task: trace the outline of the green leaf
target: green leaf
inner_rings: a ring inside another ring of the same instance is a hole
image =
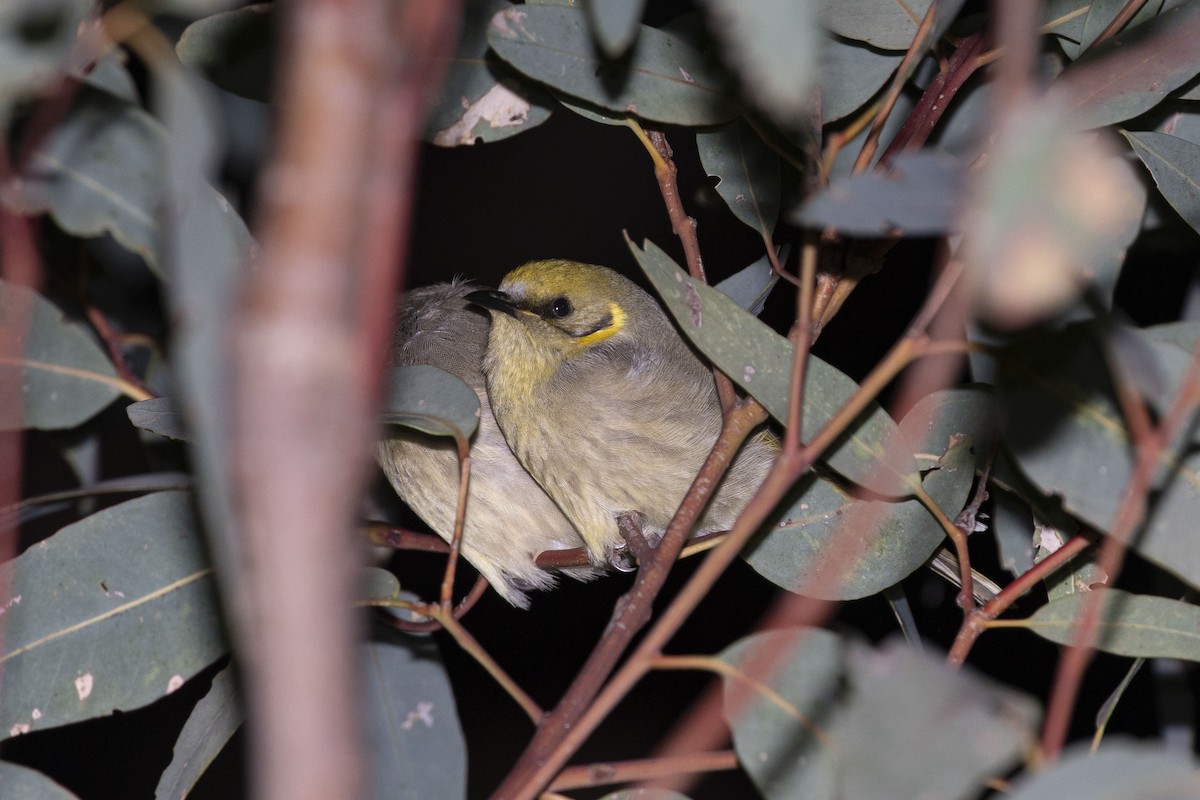
[[[723,650],[718,658],[767,686],[778,696],[778,703],[741,680],[726,675],[724,679],[724,715],[732,730],[734,747],[741,765],[767,800],[798,798],[809,800],[832,800],[836,790],[836,741],[830,735],[843,715],[841,682],[846,646],[840,637],[826,630],[811,628],[781,630],[747,636]]]
[[[648,240],[643,251],[627,239],[628,246],[685,336],[716,366],[756,399],[779,421],[786,422],[793,351],[791,343],[714,288],[696,283],[662,250]],[[890,451],[899,444],[899,429],[882,408],[872,402],[851,430],[824,455],[827,462],[849,479],[887,496],[906,494],[904,482],[918,469],[910,455]],[[803,439],[809,439],[838,412],[858,386],[852,380],[819,358],[809,357],[803,421]]]
[[[176,163],[169,156],[170,141],[165,128],[147,112],[127,101],[86,85],[79,90],[70,113],[35,150],[23,174],[19,192],[13,199],[19,210],[28,214],[49,212],[60,226],[72,234],[87,237],[110,233],[119,244],[137,254],[160,273],[174,260],[166,238],[164,208],[167,200],[164,179],[164,165]],[[228,202],[213,188],[198,178],[187,188],[187,214],[171,220],[174,227],[198,231],[194,258],[208,270],[233,257],[239,264],[252,243],[248,231]]]
[[[837,35],[866,42],[871,45],[886,50],[907,50],[912,42],[932,0],[908,0],[901,2],[894,0],[824,0],[822,18],[829,29]],[[964,0],[939,0],[932,34],[935,39],[942,35],[962,7]]]
[[[1108,740],[1093,754],[1083,745],[1070,748],[1057,763],[1045,769],[1017,776],[1005,800],[1062,800],[1066,798],[1087,798],[1097,800],[1200,800],[1200,789],[1196,782],[1196,764],[1194,760],[1159,743]]]
[[[439,146],[456,146],[501,140],[536,127],[549,118],[554,104],[546,93],[529,82],[516,80],[511,70],[489,51],[487,31],[490,20],[496,13],[514,7],[506,0],[474,0],[465,4],[463,26],[456,53],[449,63],[439,96],[429,116],[426,126],[426,139]]]
[[[159,397],[133,403],[126,408],[126,413],[134,426],[173,440],[184,441],[189,439],[183,415],[175,408],[171,398]]]
[[[1167,95],[1184,84],[1200,71],[1200,4],[1190,2],[1171,8],[1148,22],[1123,32],[1090,50],[1073,63],[1052,86],[1049,98],[1065,110],[1074,129],[1083,130],[1100,127],[1134,117],[1154,107]]]
[[[780,160],[773,150],[767,147],[744,120],[738,119],[731,123],[711,131],[698,131],[696,137],[700,160],[706,174],[717,179],[716,189],[719,195],[738,219],[769,241],[778,219],[780,200]]]
[[[1162,133],[1121,131],[1137,155],[1150,171],[1159,190],[1171,205],[1194,230],[1200,230],[1200,145]]]
[[[60,77],[63,62],[75,39],[76,31],[92,7],[88,0],[7,0],[0,7],[0,121],[7,123],[10,103],[38,91]]]
[[[6,797],[23,800],[78,800],[76,795],[64,788],[47,776],[31,768],[8,762],[0,762],[0,785],[3,789]]]
[[[903,59],[903,52],[884,51],[827,34],[821,53],[820,80],[822,122],[829,123],[842,118],[861,108],[885,83]]]
[[[576,9],[542,5],[516,7],[493,16],[488,33],[489,43],[499,56],[521,72],[571,96],[618,113],[630,112],[646,120],[683,125],[711,125],[729,121],[740,112],[726,91],[726,77],[712,61],[679,40],[656,29],[643,26],[634,48],[620,63],[600,59],[588,33],[584,11]]]
[[[466,797],[466,762],[465,743],[458,719],[454,697],[434,639],[407,636],[376,624],[370,641],[359,646],[363,677],[359,684],[366,743],[370,744],[366,797],[393,800],[446,800]]]
[[[756,316],[760,315],[770,292],[780,278],[775,272],[768,257],[763,257],[718,283],[714,287],[740,306]],[[788,247],[784,246],[780,250],[778,257],[782,264],[787,255]]]
[[[821,41],[821,30],[817,0],[702,0],[711,21],[709,29],[725,52],[726,60],[740,75],[743,93],[776,120],[786,123],[801,122],[813,103],[811,90],[816,81]]]
[[[1055,27],[1051,33],[1060,39],[1060,44],[1067,57],[1073,60],[1079,57],[1085,48],[1092,45],[1096,38],[1126,4],[1126,0],[1051,0],[1046,5],[1043,17],[1046,23],[1059,19],[1082,8],[1086,11]],[[1161,0],[1149,0],[1126,25],[1125,31],[1151,19],[1168,7],[1178,4],[1178,0],[1170,0],[1166,4]]]
[[[358,597],[360,602],[369,605],[378,600],[394,600],[399,598],[401,593],[401,585],[395,575],[387,569],[376,567],[367,567],[362,570],[359,578]]]
[[[183,63],[222,89],[253,100],[268,102],[272,96],[274,61],[273,30],[278,21],[274,17],[274,4],[260,3],[208,16],[193,23],[185,29],[176,47],[177,54]]]
[[[910,236],[928,236],[944,234],[955,222],[961,208],[964,171],[957,159],[944,153],[922,151],[898,155],[886,172],[869,171],[841,178],[816,194],[790,216],[796,224],[818,228],[833,227],[843,234],[861,236],[881,236],[897,231]]]
[[[175,742],[172,760],[160,778],[155,791],[155,800],[175,800],[186,797],[245,720],[245,711],[239,696],[236,677],[232,666],[227,666],[216,675],[208,692],[194,707]]]
[[[1133,453],[1108,375],[1106,362],[1088,325],[1075,325],[1053,334],[1043,331],[1017,342],[1001,354],[997,381],[1003,417],[1010,421],[1004,439],[1019,466],[1044,494],[1061,496],[1064,508],[1100,530],[1109,530],[1133,470]],[[1144,528],[1130,543],[1138,552],[1193,585],[1200,588],[1200,549],[1194,545],[1194,522],[1200,515],[1200,453],[1177,459],[1174,446],[1162,457],[1162,468],[1153,485],[1162,491],[1153,497]],[[1122,338],[1129,340],[1121,363],[1144,377],[1138,379],[1152,408],[1161,414],[1174,396],[1186,372],[1191,355],[1173,344],[1157,341],[1144,331],[1126,331]]]
[[[0,355],[0,384],[10,388],[9,400],[0,404],[0,430],[15,430],[24,428],[55,429],[75,427],[101,411],[122,394],[121,384],[107,356],[83,328],[67,321],[56,307],[34,292],[23,287],[0,281],[0,339],[8,343],[6,350],[14,355]],[[20,396],[14,389],[21,386]]]
[[[637,38],[640,28],[640,21],[644,10],[645,0],[608,0],[604,2],[593,1],[586,4],[593,34],[607,57],[616,59],[623,55]]]
[[[979,796],[982,781],[1016,764],[1036,728],[1038,712],[1034,701],[969,671],[948,668],[938,657],[919,653],[897,638],[875,650],[855,643],[844,645],[835,634],[816,629],[788,629],[754,635],[740,640],[720,654],[721,659],[774,691],[776,702],[751,688],[736,676],[725,676],[725,708],[740,762],[767,800],[858,798],[967,798]],[[952,751],[957,757],[948,761],[942,755]]]
[[[946,536],[931,514],[916,499],[900,503],[849,499],[830,485],[816,479],[784,516],[784,520],[757,541],[745,555],[746,561],[767,579],[788,590],[823,599],[848,600],[871,596],[898,582],[922,567]],[[966,503],[975,470],[970,444],[965,442],[952,449],[925,482],[925,489],[951,519]],[[867,543],[849,564],[845,554],[848,540],[855,543],[865,539]],[[837,564],[840,574],[830,578],[830,564]]]
[[[0,698],[0,736],[6,737],[145,706],[171,692],[227,651],[209,566],[187,492],[163,492],[128,501],[72,524],[4,566],[0,585],[8,588],[1,607],[6,628],[0,665],[4,671],[4,691]]]
[[[1097,649],[1122,656],[1155,658],[1174,658],[1200,662],[1200,607],[1192,604],[1157,596],[1131,594],[1117,589],[1095,589],[1102,598],[1099,619]],[[1026,620],[1005,621],[1005,625],[1028,628],[1044,638],[1060,644],[1073,644],[1077,628],[1076,623],[1092,593],[1075,593],[1045,604]]]
[[[391,368],[388,374],[387,393],[383,404],[382,417],[385,423],[403,425],[432,435],[460,437],[465,442],[471,436],[479,422],[480,408],[478,395],[459,378],[436,367],[422,364],[396,367]]]

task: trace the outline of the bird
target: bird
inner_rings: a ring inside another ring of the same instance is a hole
[[[660,305],[635,283],[608,267],[565,260],[541,260],[521,265],[504,276],[497,290],[479,290],[466,295],[467,300],[491,312],[492,321],[483,362],[489,400],[500,429],[518,460],[559,506],[581,536],[593,565],[613,564],[625,550],[616,518],[630,512],[641,514],[642,531],[652,543],[662,536],[720,432],[722,413],[711,370],[686,344]],[[779,449],[773,437],[764,429],[749,439],[736,457],[692,533],[727,531],[768,473]]]
[[[583,548],[583,540],[565,515],[515,458],[493,416],[481,367],[489,330],[489,317],[464,299],[477,288],[468,282],[458,280],[410,290],[402,299],[391,346],[390,361],[393,366],[428,364],[453,374],[474,390],[480,401],[479,422],[470,445],[471,472],[461,548],[462,555],[506,601],[519,608],[529,608],[529,591],[553,588],[556,575],[535,565],[534,559],[542,551]],[[392,425],[377,445],[377,460],[394,490],[443,540],[452,540],[459,493],[459,467],[455,446],[449,438],[430,435],[408,428]],[[603,570],[583,566],[561,570],[571,577],[586,581],[599,575]]]

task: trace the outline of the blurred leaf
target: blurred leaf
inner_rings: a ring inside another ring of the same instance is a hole
[[[862,107],[884,84],[902,60],[904,53],[881,50],[827,34],[821,52],[821,64],[819,72],[822,121],[826,123],[841,119]]]
[[[626,237],[631,251],[683,333],[709,360],[764,406],[781,423],[787,418],[793,348],[791,343],[714,288],[696,283],[664,252],[648,240],[642,250]],[[917,471],[911,456],[900,456],[888,449],[897,445],[899,429],[883,409],[872,402],[851,430],[825,453],[824,459],[846,477],[884,495],[905,494],[904,481]],[[852,380],[819,358],[810,356],[803,417],[803,439],[809,439],[836,414],[858,387]]]
[[[75,39],[76,31],[93,5],[87,0],[6,0],[0,7],[0,122],[7,123],[10,104],[22,97],[40,90],[59,78],[64,60]]]
[[[158,397],[131,404],[125,410],[132,424],[141,429],[146,430],[167,438],[179,441],[186,441],[188,437],[186,426],[182,415],[174,406],[170,398]]]
[[[1052,86],[1049,97],[1066,111],[1072,128],[1078,130],[1097,128],[1134,117],[1154,107],[1167,95],[1185,83],[1200,71],[1200,3],[1188,2],[1170,9],[1142,25],[1127,30],[1091,49],[1070,66]]]
[[[851,690],[844,718],[837,731],[839,774],[842,779],[840,797],[887,800],[895,798],[977,798],[985,780],[1015,767],[1037,733],[1040,711],[1035,700],[964,668],[958,671],[946,665],[936,653],[920,653],[895,637],[878,648],[852,647],[848,661]],[[955,752],[955,759],[941,757],[948,752]]]
[[[606,56],[610,58],[618,58],[626,52],[638,36],[645,0],[591,0],[586,4],[594,36]]]
[[[493,17],[487,36],[493,49],[504,60],[528,76],[565,93],[614,112],[630,112],[646,120],[683,125],[711,125],[731,120],[740,112],[726,91],[726,78],[712,60],[662,31],[644,26],[629,56],[618,63],[600,59],[588,34],[584,11],[550,5],[514,7]]]
[[[473,145],[477,142],[498,141],[535,127],[549,118],[553,104],[545,92],[529,82],[514,79],[509,68],[490,52],[487,37],[489,22],[496,13],[514,7],[506,0],[473,0],[464,6],[463,27],[455,55],[450,61],[439,95],[426,123],[426,139],[439,146]]]
[[[0,786],[4,791],[4,796],[16,800],[78,800],[76,795],[64,788],[47,776],[29,767],[7,762],[0,762]]]
[[[742,308],[757,316],[760,315],[770,292],[779,279],[768,257],[763,257],[718,283],[714,287],[730,298]],[[784,245],[778,256],[781,263],[787,258],[788,247]]]
[[[897,231],[910,236],[927,236],[944,234],[954,224],[961,206],[964,171],[958,159],[943,153],[919,151],[898,155],[886,172],[868,171],[836,180],[791,214],[792,221],[800,225],[822,228],[831,227],[846,235],[863,236],[881,236]]]
[[[213,588],[212,573],[196,524],[189,493],[164,492],[130,500],[68,526],[2,567],[0,582],[8,591],[1,606],[6,627],[3,657],[4,691],[0,698],[0,736],[6,737],[145,706],[173,691],[227,651]]]
[[[701,0],[711,20],[709,29],[725,51],[727,63],[740,74],[743,92],[772,117],[784,123],[794,123],[802,120],[811,107],[813,86],[816,82],[821,40],[821,27],[817,0]]]
[[[1150,171],[1159,190],[1171,205],[1194,230],[1200,230],[1200,145],[1176,137],[1154,132],[1134,132],[1122,131],[1123,135],[1128,139],[1134,151]]]
[[[1097,37],[1126,4],[1126,0],[1049,0],[1042,17],[1048,24],[1082,8],[1086,11],[1055,27],[1051,33],[1059,38],[1064,53],[1073,60],[1079,57],[1085,47],[1091,46]],[[1148,0],[1122,30],[1127,30],[1149,20],[1167,8],[1179,4],[1177,0]]]
[[[186,797],[245,720],[245,711],[239,696],[236,678],[232,666],[227,666],[217,673],[208,692],[194,707],[175,742],[172,760],[159,779],[155,792],[155,800],[175,800]]]
[[[783,513],[782,520],[752,542],[742,556],[763,577],[788,590],[819,599],[846,600],[872,596],[895,584],[920,568],[943,541],[945,533],[929,511],[915,499],[902,502],[869,501],[849,498],[831,484],[814,476],[806,481],[799,500]],[[925,490],[952,520],[967,502],[974,475],[975,460],[970,440],[955,444],[938,463],[922,465],[933,469],[923,481]]]
[[[184,64],[224,90],[261,102],[269,102],[272,92],[275,56],[273,47],[274,7],[273,3],[260,3],[235,10],[214,14],[191,24],[184,31],[176,47],[179,58]]]
[[[707,175],[717,178],[716,190],[736,217],[767,240],[772,236],[779,215],[780,177],[779,157],[759,138],[744,120],[740,119],[714,130],[697,132],[696,138],[701,164]]]
[[[466,797],[466,762],[465,745],[457,714],[454,697],[434,639],[407,636],[375,623],[370,641],[359,646],[363,675],[360,684],[360,707],[365,725],[365,740],[370,746],[366,796],[374,799],[448,800]]]
[[[732,731],[734,746],[739,762],[766,799],[803,798],[807,800],[832,800],[836,795],[836,742],[831,735],[844,713],[841,683],[846,648],[840,636],[820,628],[778,630],[744,637],[723,650],[717,657],[741,671],[751,670],[751,678],[768,686],[782,702],[774,702],[742,681],[728,676],[724,678],[724,713]]]
[[[20,385],[23,401],[0,403],[0,431],[26,428],[55,429],[75,427],[95,415],[122,394],[121,384],[107,356],[83,328],[67,321],[56,307],[30,289],[0,281],[0,336],[21,358],[0,357],[0,384],[12,391]]]
[[[69,116],[50,133],[34,153],[21,179],[19,196],[14,198],[25,214],[49,212],[64,230],[84,238],[110,233],[122,246],[143,257],[160,275],[169,258],[164,250],[164,165],[168,164],[169,137],[161,124],[142,109],[122,99],[85,85],[79,90]],[[205,227],[194,257],[210,270],[225,249],[238,252],[238,261],[251,244],[247,229],[228,202],[212,187],[198,180],[191,188],[188,217],[173,220],[177,227]]]
[[[991,321],[1006,327],[1021,327],[1060,312],[1071,304],[1086,286],[1095,284],[1104,295],[1114,286],[1127,249],[1139,233],[1146,204],[1146,187],[1107,137],[1071,134],[1067,119],[1050,106],[1035,106],[1020,116],[1020,121],[998,134],[986,167],[975,176],[970,208],[962,227],[969,232],[961,254],[976,276],[976,298]]]
[[[1069,797],[1088,798],[1092,800],[1200,800],[1200,785],[1196,781],[1196,764],[1192,758],[1168,751],[1162,744],[1149,742],[1115,741],[1109,739],[1092,755],[1084,745],[1068,749],[1058,763],[1045,769],[1017,776],[1005,800],[1062,800]]]
[[[401,588],[399,581],[393,573],[386,569],[375,567],[364,567],[361,572],[359,580],[358,595],[359,601],[369,605],[374,600],[393,600],[400,598]]]
[[[604,795],[600,800],[690,800],[687,796],[671,790],[652,788],[633,788],[624,789]]]
[[[1192,604],[1157,596],[1131,594],[1120,590],[1100,588],[1093,591],[1102,597],[1096,649],[1122,656],[1157,658],[1175,658],[1200,662],[1200,607]],[[1032,616],[1025,620],[1005,621],[1005,625],[1027,628],[1046,639],[1061,644],[1072,644],[1076,634],[1076,621],[1082,613],[1091,593],[1079,593],[1065,596],[1041,606]]]
[[[901,2],[894,0],[823,0],[822,19],[831,31],[838,35],[862,41],[885,50],[907,50],[912,42],[932,0],[908,0]],[[941,38],[966,0],[939,0],[932,35],[932,39]]]
[[[1008,427],[1004,438],[1017,463],[1044,494],[1061,496],[1065,509],[1102,531],[1109,529],[1132,473],[1133,454],[1102,355],[1088,325],[1074,325],[1054,334],[1043,331],[1019,341],[1000,355],[999,398]],[[1173,446],[1162,456],[1163,469],[1153,485],[1162,491],[1153,499],[1144,529],[1129,544],[1141,554],[1196,587],[1200,587],[1200,548],[1196,548],[1193,534],[1195,520],[1200,517],[1200,453],[1176,459]],[[1138,370],[1148,375],[1143,380],[1149,405],[1160,414],[1178,389],[1190,361],[1190,354],[1173,344],[1156,341],[1143,330],[1126,332],[1140,347],[1135,360]]]
[[[759,634],[740,640],[720,654],[722,660],[743,671],[775,693],[776,703],[731,675],[725,677],[725,706],[739,760],[767,800],[854,798],[860,800],[929,797],[952,799],[977,797],[983,780],[1016,764],[1035,731],[1039,715],[1034,701],[969,671],[947,668],[935,655],[923,655],[896,638],[875,650],[855,643],[844,646],[834,634],[818,629],[791,629]],[[944,759],[945,752],[955,752],[955,759]]]
[[[470,387],[454,375],[429,365],[411,365],[391,368],[388,375],[387,392],[382,409],[382,418],[385,423],[403,425],[432,435],[460,437],[465,441],[470,438],[479,422],[480,408],[478,397]]]

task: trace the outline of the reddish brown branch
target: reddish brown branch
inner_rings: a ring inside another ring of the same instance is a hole
[[[552,791],[557,791],[639,781],[647,781],[682,774],[734,770],[738,765],[736,754],[731,751],[723,750],[659,758],[597,763],[565,768],[548,788]]]

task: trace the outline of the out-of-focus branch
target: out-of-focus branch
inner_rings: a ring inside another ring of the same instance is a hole
[[[362,770],[353,684],[356,619],[351,599],[357,551],[350,532],[367,465],[385,341],[407,235],[415,145],[423,123],[425,99],[437,85],[456,30],[459,9],[456,3],[385,2],[381,0],[298,0],[285,9],[280,123],[273,160],[263,175],[260,225],[261,261],[244,283],[231,337],[236,416],[232,466],[237,510],[243,530],[247,605],[240,646],[252,719],[253,780],[258,798],[353,798],[362,792]]]

